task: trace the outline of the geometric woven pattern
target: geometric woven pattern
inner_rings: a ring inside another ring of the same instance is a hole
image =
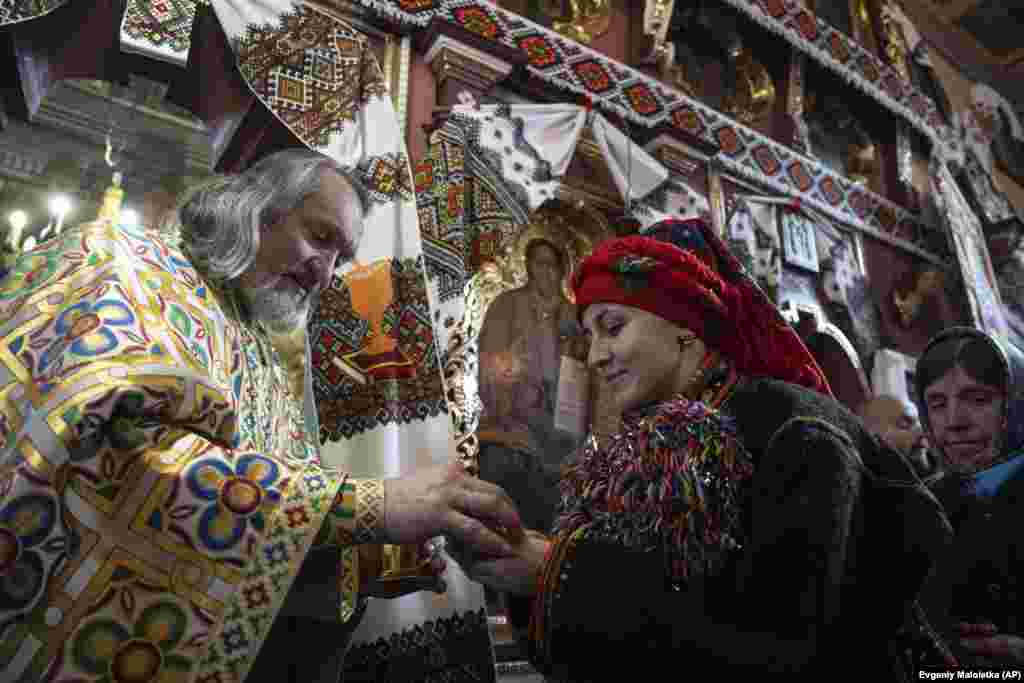
[[[65,4],[68,0],[0,0],[0,26],[16,23],[44,15]]]
[[[424,27],[435,17],[459,24],[485,40],[522,50],[528,57],[528,71],[556,85],[576,86],[569,90],[588,96],[644,125],[653,126],[664,122],[670,109],[679,102],[679,94],[654,79],[608,59],[600,53],[523,20],[517,15],[476,0],[358,0],[362,4],[411,27]],[[783,0],[723,0],[825,67],[860,89],[912,125],[942,148],[953,148],[957,145],[955,132],[945,124],[934,102],[902,77],[879,57],[866,50],[849,37],[817,18],[803,3]]]
[[[368,98],[386,96],[386,86],[376,60],[366,55],[363,36],[326,15],[305,7],[295,7],[292,12],[280,15],[278,24],[248,26],[245,35],[237,38],[235,46],[239,67],[246,80],[265,104],[304,142],[315,148],[326,148],[332,135],[340,132],[354,121],[357,112]],[[289,36],[289,43],[282,42],[282,36]]]
[[[145,42],[155,47],[166,49],[176,52],[187,52],[190,47],[190,39],[197,0],[155,0],[151,2],[144,2],[140,0],[128,0],[122,31],[134,40]]]
[[[6,581],[0,582],[0,630],[5,640],[0,662],[0,680],[194,680],[201,658],[219,653],[211,668],[243,671],[255,656],[341,482],[339,476],[320,467],[315,445],[305,432],[300,402],[290,391],[285,370],[262,333],[241,323],[232,297],[205,281],[171,242],[151,232],[101,222],[73,229],[20,256],[0,288],[0,390],[7,399],[0,403],[0,556]],[[241,606],[245,621],[228,623]]]
[[[339,441],[387,425],[403,425],[442,414],[445,410],[441,373],[434,347],[434,337],[422,259],[392,259],[390,274],[394,295],[383,315],[383,334],[395,341],[394,356],[377,360],[360,354],[371,334],[365,321],[353,311],[349,286],[343,279],[322,293],[320,302],[310,322],[313,379],[320,419],[322,441]],[[351,358],[356,364],[347,373],[340,368],[334,359]],[[353,379],[352,370],[365,373],[369,381]]]
[[[494,670],[486,611],[481,610],[437,618],[385,638],[353,646],[345,657],[343,680],[349,683],[366,683],[380,681],[404,681],[409,680],[452,683],[475,683],[493,680]],[[466,661],[466,653],[475,653],[475,661]]]
[[[354,537],[356,544],[379,542],[381,532],[385,529],[384,487],[383,480],[369,478],[356,481],[356,515]]]
[[[670,126],[713,147],[716,157],[730,172],[801,200],[837,220],[894,243],[932,262],[944,262],[949,252],[940,226],[923,224],[917,215],[840,175],[823,164],[761,134],[646,75],[516,15],[476,0],[422,0],[412,12],[407,1],[361,0],[359,2],[411,28],[424,26],[434,17],[462,26],[482,40],[523,52],[530,75],[574,96],[585,96],[596,106],[648,128]],[[904,81],[886,80],[896,72],[798,5],[779,1],[727,0],[769,28],[835,70],[912,123],[939,145],[938,149],[948,151],[949,139],[933,102]],[[421,219],[426,213],[421,201]]]

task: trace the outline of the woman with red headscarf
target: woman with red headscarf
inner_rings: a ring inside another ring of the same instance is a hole
[[[603,243],[579,267],[572,283],[581,321],[590,339],[589,366],[603,377],[623,413],[622,429],[602,444],[591,438],[562,478],[563,505],[551,536],[528,531],[515,558],[465,562],[470,575],[493,588],[523,597],[513,621],[529,622],[528,647],[536,667],[556,680],[598,681],[670,667],[680,675],[705,669],[814,680],[836,673],[872,675],[874,680],[900,680],[889,646],[930,559],[928,540],[942,538],[945,526],[920,527],[929,510],[908,509],[905,519],[885,519],[885,559],[856,538],[872,532],[872,507],[863,505],[868,478],[896,481],[900,491],[923,489],[909,465],[893,452],[874,458],[880,447],[855,417],[833,399],[823,373],[803,343],[703,221],[667,221],[644,233]],[[916,547],[906,551],[905,524],[913,524]]]

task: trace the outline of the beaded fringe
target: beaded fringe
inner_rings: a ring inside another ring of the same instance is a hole
[[[602,449],[590,438],[580,459],[567,470],[562,482],[563,504],[555,531],[570,531],[588,525],[590,534],[633,548],[664,551],[672,580],[685,581],[691,573],[710,574],[718,573],[728,553],[742,544],[741,498],[743,485],[754,472],[749,456],[737,438],[732,420],[699,402],[678,398],[623,417],[623,428]]]

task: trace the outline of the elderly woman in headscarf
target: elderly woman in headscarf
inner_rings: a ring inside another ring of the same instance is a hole
[[[618,680],[629,669],[642,675],[666,665],[680,676],[704,670],[771,675],[787,680],[816,680],[836,672],[871,675],[876,680],[898,680],[888,649],[908,600],[928,568],[926,540],[942,534],[941,522],[919,532],[921,545],[898,560],[889,553],[905,551],[904,525],[941,515],[932,497],[902,518],[884,520],[894,530],[869,550],[857,538],[872,534],[874,521],[864,501],[867,478],[896,480],[907,491],[923,489],[907,462],[893,452],[874,457],[880,446],[853,415],[833,400],[825,376],[801,340],[704,221],[665,221],[642,234],[604,242],[580,266],[572,282],[581,322],[590,338],[589,365],[604,379],[622,411],[622,430],[602,444],[591,438],[562,478],[562,509],[551,536],[528,531],[515,558],[469,562],[470,575],[488,585],[521,597],[512,621],[529,624],[528,648],[534,665],[555,680],[587,681]]]
[[[1024,356],[1016,347],[1002,344],[978,329],[958,327],[941,332],[929,344],[916,365],[915,386],[925,429],[943,461],[945,473],[931,488],[947,510],[955,531],[955,539],[939,559],[921,597],[924,611],[964,666],[1020,669],[1024,662],[1024,531],[1020,521],[1024,488]],[[924,661],[925,668],[936,663]]]

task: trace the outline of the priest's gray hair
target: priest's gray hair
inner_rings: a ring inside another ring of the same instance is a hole
[[[368,206],[366,189],[349,171],[327,156],[304,148],[296,148],[278,152],[266,157],[241,174],[232,176],[218,176],[194,188],[186,193],[170,220],[179,231],[183,247],[195,267],[213,280],[224,282],[236,279],[251,266],[259,250],[261,230],[269,228],[302,203],[305,198],[319,190],[324,171],[331,170],[343,177],[352,191],[349,224],[355,226],[362,221]]]

